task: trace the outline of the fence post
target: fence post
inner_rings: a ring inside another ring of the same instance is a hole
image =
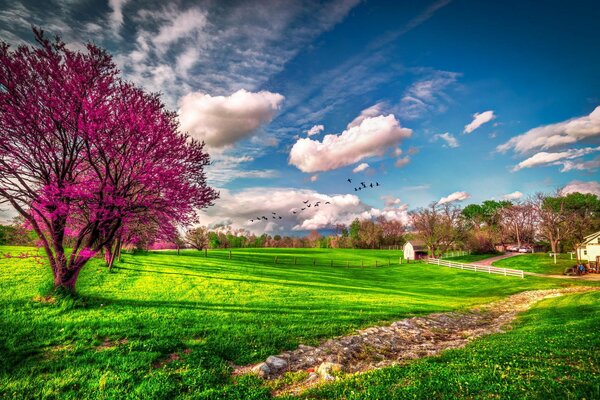
[[[402,256],[400,256],[399,259],[399,265],[403,264],[402,263]]]
[[[379,261],[375,260],[375,265],[376,269],[378,266],[378,262]]]
[[[278,256],[275,256],[274,261],[275,264],[277,264],[278,258]]]
[[[316,266],[316,259],[313,258],[313,267]]]
[[[504,276],[507,276],[507,272],[505,267],[504,270]]]
[[[331,267],[333,267],[333,258],[331,261]]]
[[[347,268],[349,268],[349,261],[347,261]]]
[[[437,261],[438,267],[440,264],[440,260],[438,257]]]
[[[364,267],[364,260],[361,260],[361,268]]]
[[[205,259],[207,256],[207,250],[205,247]]]
[[[298,264],[297,263],[297,257],[294,257],[294,265]]]
[[[388,260],[388,267],[391,266],[391,261],[389,257]]]
[[[488,273],[492,274],[491,273],[491,268],[492,267],[488,266]]]
[[[229,254],[229,258],[231,261],[232,257],[232,253],[230,249]]]

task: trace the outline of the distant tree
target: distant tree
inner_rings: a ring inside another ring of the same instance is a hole
[[[382,244],[391,245],[404,244],[405,241],[404,236],[406,232],[406,228],[402,222],[395,220],[388,220],[383,216],[377,217],[377,224],[381,227],[382,233]]]
[[[416,209],[410,213],[411,222],[415,232],[415,236],[423,241],[427,247],[430,254],[438,256],[459,243],[463,236],[464,231],[461,225],[461,209],[449,203],[444,204],[440,206],[436,203],[432,203],[429,207]]]
[[[201,251],[208,248],[209,242],[209,233],[205,227],[198,227],[190,229],[186,232],[185,239],[186,243],[193,248],[197,250]]]
[[[501,209],[502,226],[507,236],[516,241],[517,246],[521,247],[525,242],[530,244],[534,241],[535,223],[535,211],[531,202],[520,202]]]
[[[211,204],[218,194],[206,185],[204,170],[209,161],[202,144],[179,132],[177,115],[166,110],[157,94],[148,94],[119,78],[118,71],[107,53],[92,44],[83,52],[69,50],[59,38],[54,41],[47,40],[41,31],[34,30],[38,47],[20,46],[13,52],[5,42],[0,42],[0,200],[9,204],[23,217],[36,233],[47,256],[54,276],[54,286],[73,291],[80,272],[89,259],[114,240],[120,229],[131,221],[149,216],[184,224],[196,220],[196,210]],[[68,235],[73,238],[68,252],[65,248]]]
[[[383,235],[383,228],[379,225],[370,220],[364,220],[360,222],[359,237],[359,245],[364,248],[369,248],[374,249],[380,246]]]

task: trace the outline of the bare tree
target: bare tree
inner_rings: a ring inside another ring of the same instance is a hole
[[[186,243],[192,247],[200,251],[205,250],[208,246],[208,233],[207,228],[203,227],[198,227],[189,230],[186,232],[185,239]]]
[[[505,233],[516,241],[519,247],[524,243],[531,243],[533,240],[535,216],[534,209],[531,202],[521,202],[510,206],[502,208],[501,212],[502,218],[502,223]]]
[[[429,251],[434,256],[439,255],[458,243],[462,237],[461,216],[461,209],[449,203],[439,205],[433,202],[429,207],[418,209],[410,213],[412,225],[416,231],[416,237],[423,240]]]

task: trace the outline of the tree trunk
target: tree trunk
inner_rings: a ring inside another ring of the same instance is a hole
[[[66,290],[70,292],[75,292],[75,287],[77,279],[83,265],[79,266],[74,266],[73,268],[67,269],[65,265],[63,265],[58,268],[57,272],[54,277],[54,283],[55,289],[61,288]]]
[[[112,244],[109,244],[103,247],[104,252],[105,262],[107,267],[110,267],[111,263],[111,262],[114,258],[114,255],[112,249]]]

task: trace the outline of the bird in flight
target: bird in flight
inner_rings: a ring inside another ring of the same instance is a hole
[[[307,208],[308,206],[310,209],[311,205],[312,204],[307,204]]]
[[[324,203],[326,204],[332,204],[328,201],[326,202]]]
[[[358,189],[356,188],[353,189],[356,191],[358,191]]]
[[[377,182],[376,181],[376,186],[380,186],[381,185]]]
[[[366,182],[361,182],[361,184],[365,189],[367,187],[365,183]]]
[[[295,214],[298,212],[294,211],[291,213]]]
[[[308,200],[302,202],[305,204],[306,204],[310,201]]]
[[[307,208],[301,208],[302,211],[306,209]]]
[[[280,216],[277,218],[282,219],[282,217]]]
[[[352,183],[352,179],[348,178],[347,181],[350,183]]]
[[[250,219],[250,222],[254,222],[254,219]]]
[[[265,216],[263,216],[262,219],[267,220],[267,217]]]
[[[373,188],[373,183],[370,183],[370,187]]]

